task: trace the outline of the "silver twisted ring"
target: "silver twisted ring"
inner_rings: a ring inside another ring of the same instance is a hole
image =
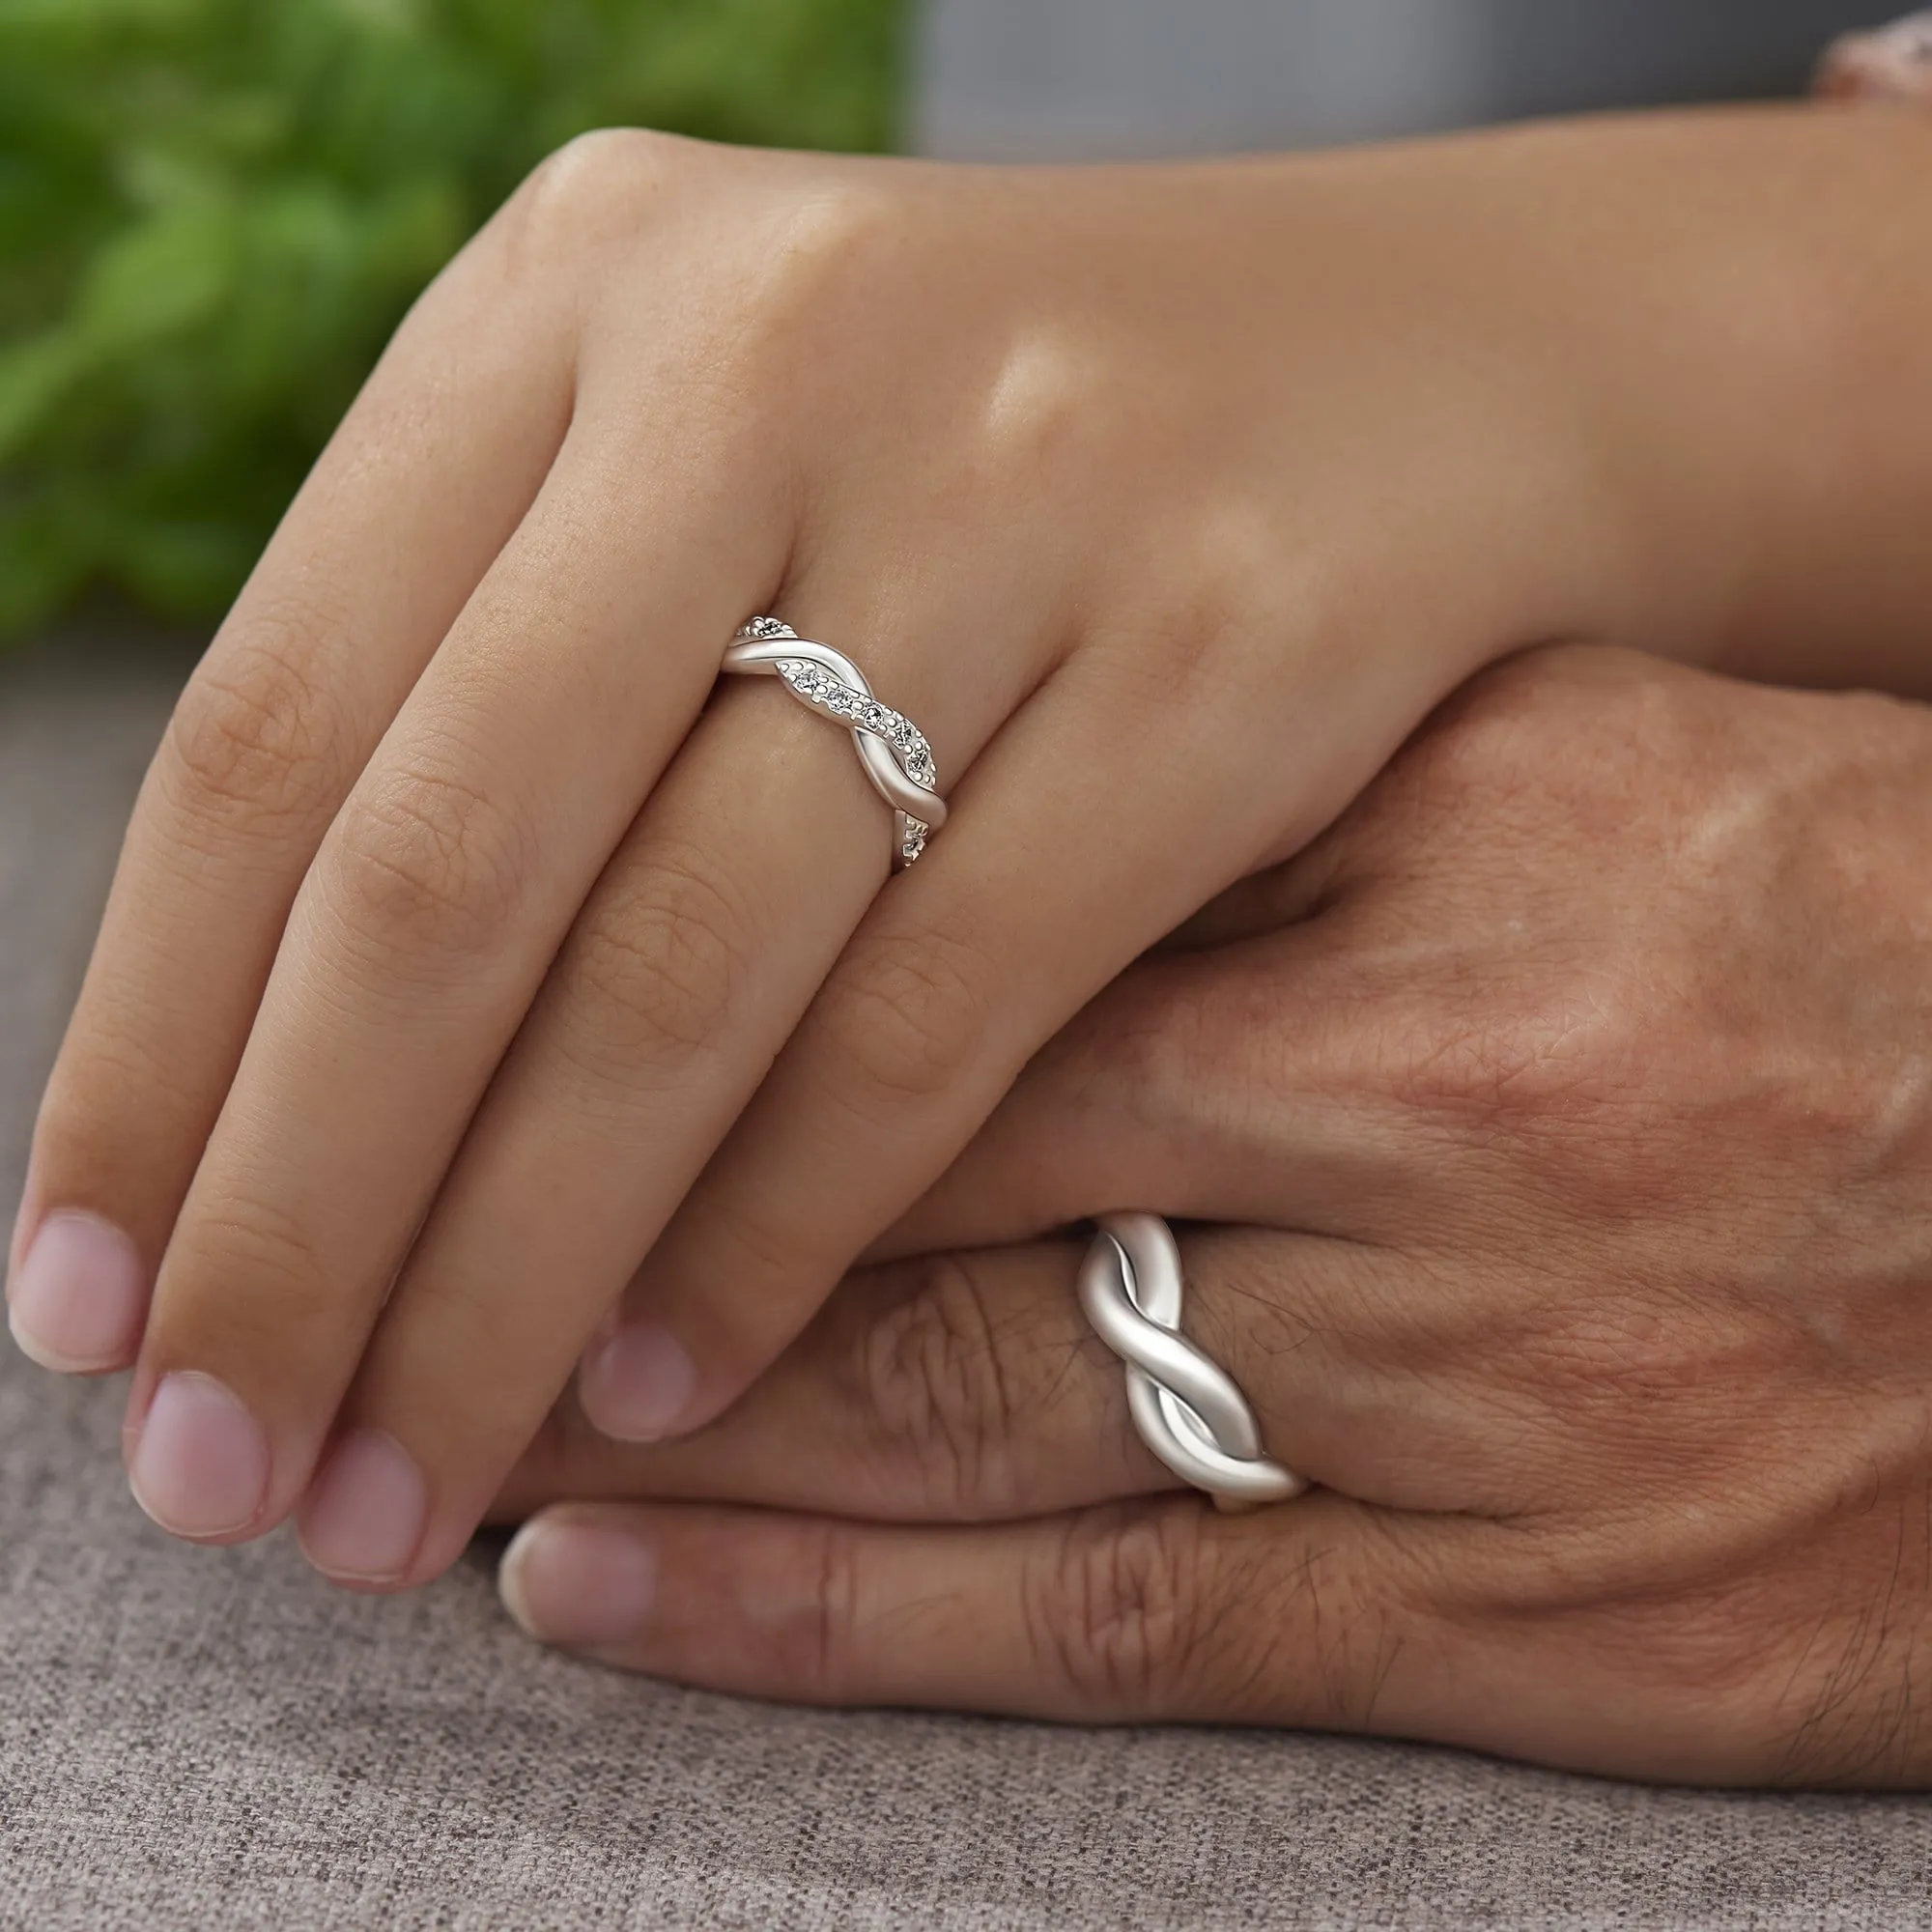
[[[723,656],[723,671],[780,676],[795,698],[815,712],[849,727],[867,777],[895,813],[895,872],[915,862],[947,817],[947,805],[937,791],[937,766],[926,739],[909,720],[876,700],[865,676],[850,659],[827,645],[802,639],[790,626],[771,616],[755,616],[742,625]]]
[[[1173,1472],[1226,1505],[1250,1506],[1291,1499],[1307,1490],[1307,1481],[1265,1457],[1254,1412],[1230,1376],[1179,1331],[1184,1286],[1179,1252],[1167,1221],[1148,1211],[1097,1216],[1097,1232],[1079,1268],[1078,1289],[1082,1308],[1100,1338],[1123,1360],[1130,1413],[1142,1440]]]

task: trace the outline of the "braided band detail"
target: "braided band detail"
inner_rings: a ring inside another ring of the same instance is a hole
[[[1137,1431],[1151,1451],[1183,1480],[1213,1494],[1218,1502],[1249,1506],[1290,1499],[1307,1489],[1307,1481],[1265,1457],[1255,1414],[1232,1377],[1179,1331],[1184,1287],[1179,1249],[1167,1221],[1153,1213],[1103,1214],[1079,1270],[1078,1291],[1083,1309],[1098,1335],[1124,1362],[1129,1409]]]
[[[850,729],[867,776],[895,812],[895,871],[914,863],[948,816],[946,803],[937,791],[937,766],[925,737],[910,720],[877,700],[862,671],[848,657],[827,645],[803,639],[781,620],[760,615],[744,624],[724,652],[723,671],[779,676],[799,702]]]

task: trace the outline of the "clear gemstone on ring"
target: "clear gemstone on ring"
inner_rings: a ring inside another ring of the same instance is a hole
[[[852,728],[877,738],[890,747],[904,775],[923,789],[937,792],[938,769],[927,740],[912,722],[862,691],[852,688],[812,660],[787,657],[776,660],[772,668],[799,698]],[[911,865],[923,854],[930,837],[930,824],[903,814],[898,857],[902,865]],[[759,616],[743,625],[740,636],[748,639],[796,636],[780,620]]]

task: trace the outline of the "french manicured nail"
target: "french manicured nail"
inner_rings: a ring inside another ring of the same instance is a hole
[[[312,1565],[326,1575],[349,1580],[383,1581],[400,1577],[407,1570],[420,1543],[427,1516],[427,1488],[418,1466],[402,1445],[386,1434],[362,1429],[345,1437],[328,1458],[303,1506],[298,1541]]]
[[[20,1349],[43,1367],[69,1374],[117,1368],[130,1360],[138,1347],[147,1299],[144,1268],[132,1239],[113,1225],[90,1213],[63,1210],[48,1214],[28,1242],[9,1293],[9,1325]]]
[[[651,1547],[639,1534],[567,1517],[533,1519],[521,1529],[505,1552],[499,1571],[499,1591],[506,1608],[527,1634],[547,1643],[573,1648],[597,1648],[636,1638],[650,1614],[655,1597],[656,1566]]]
[[[259,1513],[268,1483],[270,1461],[266,1436],[242,1402],[216,1378],[194,1371],[165,1375],[155,1393],[131,1461],[128,1479],[137,1502],[154,1520],[171,1533],[190,1537],[218,1536],[246,1526]]]
[[[623,1328],[587,1356],[580,1376],[579,1397],[585,1415],[601,1433],[616,1440],[644,1443],[671,1435],[698,1393],[698,1373],[689,1353],[668,1330],[659,1323],[641,1322]]]

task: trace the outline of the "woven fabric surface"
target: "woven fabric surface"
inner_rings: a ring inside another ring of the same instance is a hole
[[[1565,1777],[1446,1751],[1259,1733],[1074,1730],[915,1715],[801,1713],[692,1693],[582,1666],[532,1647],[498,1613],[481,1549],[436,1588],[397,1601],[341,1595],[309,1575],[285,1538],[218,1553],[171,1545],[128,1499],[117,1450],[121,1384],[62,1384],[8,1350],[0,1360],[0,1925],[48,1932],[121,1932],[121,1928],[663,1926],[824,1932],[1249,1927],[1899,1928],[1932,1925],[1932,1801],[1661,1791]],[[71,995],[126,811],[180,671],[174,659],[69,645],[0,672],[0,1183],[17,1188],[35,1097]]]

